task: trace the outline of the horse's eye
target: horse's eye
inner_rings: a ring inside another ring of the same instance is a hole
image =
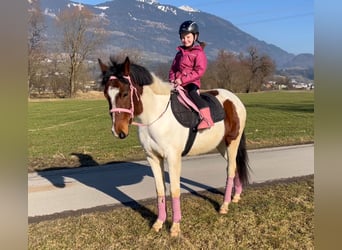
[[[127,97],[128,96],[128,92],[122,92],[124,93],[119,93],[119,97],[122,98]]]

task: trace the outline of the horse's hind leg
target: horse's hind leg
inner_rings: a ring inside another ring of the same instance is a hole
[[[228,206],[232,199],[232,194],[234,183],[234,179],[236,176],[236,159],[239,143],[240,137],[238,137],[238,138],[232,141],[228,147],[225,144],[225,142],[222,142],[217,148],[221,154],[227,161],[227,177],[225,191],[224,199],[223,203],[220,208],[220,214],[224,214],[228,213]],[[235,182],[235,188],[238,187],[239,191],[241,190],[242,192],[242,185],[241,187],[239,186],[240,182]],[[235,200],[239,199],[237,196]]]
[[[234,189],[235,193],[233,198],[231,202],[238,203],[241,198],[240,197],[240,196],[242,192],[242,185],[241,181],[239,177],[239,175],[236,171],[236,174],[234,178]]]
[[[159,157],[155,155],[151,155],[147,157],[147,159],[151,167],[154,177],[157,195],[157,199],[158,217],[152,227],[156,232],[159,232],[163,225],[167,217],[166,204],[165,190],[164,173],[164,163],[163,158]]]

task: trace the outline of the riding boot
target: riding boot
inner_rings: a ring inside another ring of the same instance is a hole
[[[207,107],[199,110],[200,112],[201,120],[197,128],[199,129],[197,130],[209,128],[213,126],[214,124],[214,123],[212,119],[209,107]]]

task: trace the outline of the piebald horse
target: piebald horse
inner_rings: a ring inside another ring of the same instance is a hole
[[[168,165],[172,203],[172,225],[170,230],[171,236],[178,236],[180,232],[181,209],[180,198],[181,155],[186,143],[188,133],[188,129],[179,124],[173,114],[169,103],[172,87],[168,82],[164,82],[154,74],[149,72],[145,67],[131,63],[127,56],[125,61],[119,64],[113,60],[107,65],[98,59],[102,74],[102,84],[104,88],[104,94],[109,104],[109,109],[112,120],[112,132],[114,136],[124,140],[129,134],[130,124],[138,125],[138,133],[140,142],[145,152],[154,176],[157,196],[158,217],[153,225],[153,229],[158,232],[162,227],[167,218],[164,171],[164,159]],[[224,120],[217,122],[209,129],[199,130],[192,147],[187,155],[195,155],[205,153],[217,149],[227,161],[227,175],[224,199],[219,212],[221,214],[227,214],[229,202],[238,202],[242,191],[242,185],[248,183],[249,169],[244,131],[246,120],[246,109],[238,97],[226,89],[214,89],[207,92],[216,97],[222,105],[225,115]]]

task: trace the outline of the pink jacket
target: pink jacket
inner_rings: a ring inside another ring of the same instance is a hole
[[[179,50],[174,59],[171,68],[169,72],[169,81],[172,82],[176,79],[180,78],[182,82],[182,86],[185,86],[190,83],[195,83],[200,89],[201,85],[200,78],[204,75],[207,65],[207,59],[205,53],[203,49],[200,45],[196,45],[191,48],[186,50],[180,45],[177,49]]]

